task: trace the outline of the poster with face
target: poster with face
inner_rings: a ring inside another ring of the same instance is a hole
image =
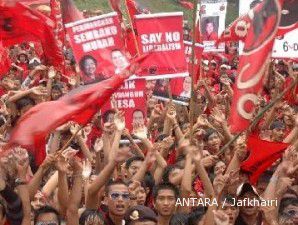
[[[283,35],[276,38],[273,48],[272,55],[273,58],[298,58],[298,38],[297,40],[298,32],[297,28]],[[281,21],[279,30],[285,29],[288,27],[293,27],[297,26],[298,18],[298,1],[286,1],[283,6],[282,15]],[[262,1],[260,0],[239,0],[239,15],[243,15],[248,13],[252,8]],[[239,44],[239,54],[242,56],[244,45],[241,41]]]
[[[174,103],[187,106],[188,104],[189,106],[189,102],[191,95],[191,78],[192,77],[189,76],[181,78],[166,79],[162,79],[156,80],[155,86],[153,90],[153,97],[159,100],[166,101],[170,101],[170,94],[172,95],[172,99]]]
[[[205,52],[216,51],[224,51],[224,43],[219,44],[221,45],[216,46],[215,43],[218,38],[219,35],[224,31],[225,27],[226,12],[227,6],[227,1],[225,0],[202,0],[199,8],[200,16],[198,26],[200,26],[201,35],[204,46],[204,50]]]
[[[104,80],[114,75],[120,74],[129,64],[129,57],[124,50],[124,43],[121,34],[121,30],[119,18],[115,12],[85,19],[71,23],[65,25],[74,54],[76,60],[79,65],[81,73],[81,77],[84,84],[88,84]]]

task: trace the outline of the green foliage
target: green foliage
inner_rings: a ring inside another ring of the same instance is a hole
[[[138,0],[139,3],[143,6],[147,8],[152,12],[154,13],[159,12],[168,12],[183,11],[186,19],[190,21],[191,21],[192,14],[191,10],[187,10],[182,7],[178,4],[177,5],[176,0]],[[77,5],[79,9],[84,10],[84,9],[95,10],[99,9],[106,13],[111,11],[109,4],[109,0],[74,0]],[[238,16],[238,0],[228,0],[228,6],[227,21],[226,19],[227,25],[237,18]],[[125,11],[125,7],[123,5],[122,7],[123,11]],[[124,0],[122,0],[123,3]]]

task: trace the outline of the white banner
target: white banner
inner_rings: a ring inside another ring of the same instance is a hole
[[[225,24],[227,8],[227,0],[202,0],[201,3],[201,7],[199,7],[200,13],[200,18],[201,34],[204,46],[204,50],[205,52],[216,51],[224,51],[225,45],[224,47],[224,43],[220,44],[216,49],[215,42],[220,34],[225,30]]]
[[[298,58],[298,29],[296,29],[286,34],[283,39],[279,40],[280,39],[276,39],[274,45],[272,55],[273,58]],[[262,0],[239,0],[239,16],[240,16],[249,12],[248,11],[261,1]],[[244,47],[244,43],[240,42],[239,45],[239,54],[241,55]]]

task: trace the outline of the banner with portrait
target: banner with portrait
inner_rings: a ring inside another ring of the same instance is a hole
[[[298,58],[298,38],[297,40],[298,33],[298,29],[295,29],[281,36],[278,36],[275,40],[272,53],[272,58]],[[298,22],[298,1],[289,1],[284,3],[281,21],[279,30],[281,30],[285,27],[291,27],[295,28],[295,26]],[[260,0],[239,0],[239,15],[243,15],[248,13],[252,8],[262,1]],[[242,56],[244,45],[241,41],[239,44],[239,54]]]
[[[71,23],[65,25],[67,31],[77,64],[79,65],[83,83],[88,84],[106,79],[116,74],[120,74],[129,64],[129,59],[124,50],[124,44],[123,39],[121,36],[121,27],[116,11],[108,14],[98,16],[85,19]]]
[[[153,79],[168,78],[189,76],[185,57],[183,39],[183,12],[178,12],[176,13],[169,13],[147,14],[135,15],[135,21],[137,33],[137,39],[140,55],[152,52],[150,58],[142,64],[137,74],[148,79]]]
[[[201,33],[201,37],[204,45],[204,52],[219,51],[224,51],[225,47],[224,43],[220,43],[217,47],[216,41],[221,33],[225,30],[225,26],[227,7],[227,0],[202,0],[199,8],[200,16],[199,24]]]
[[[190,104],[189,103],[191,95],[191,78],[192,77],[188,76],[186,77],[182,77],[170,79],[159,79],[154,82],[156,82],[153,91],[153,97],[159,100],[165,101],[169,101],[172,97],[172,101],[177,104],[186,106]]]
[[[147,116],[147,105],[145,93],[146,89],[146,81],[143,79],[137,79],[133,80],[128,80],[114,93],[112,98],[102,107],[101,111],[103,122],[104,123],[108,121],[110,116],[115,113],[115,108],[125,112],[125,118],[126,126],[132,133],[133,129],[133,124],[137,123],[145,125]]]

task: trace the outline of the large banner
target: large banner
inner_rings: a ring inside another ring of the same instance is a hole
[[[298,29],[297,29],[285,34],[283,37],[275,39],[275,42],[273,48],[272,57],[277,58],[298,58]],[[239,15],[243,15],[248,13],[250,9],[251,9],[257,4],[261,2],[261,0],[239,0]],[[297,5],[294,5],[293,8],[293,12],[290,19],[293,20],[297,21]],[[239,53],[242,54],[243,50],[244,44],[240,42],[239,45]],[[289,9],[289,12],[281,12],[286,14],[290,12],[291,12],[292,9]],[[296,4],[298,3],[294,3],[292,4]],[[294,10],[296,10],[295,12],[294,14]],[[288,6],[291,7],[291,5]]]
[[[103,122],[107,122],[106,121],[109,116],[109,113],[113,113],[112,108],[116,108],[125,112],[125,117],[126,127],[131,131],[133,131],[133,124],[137,123],[140,124],[145,124],[147,116],[147,104],[145,92],[146,88],[146,81],[143,79],[137,79],[135,80],[127,80],[113,95],[112,101],[110,101],[103,106],[101,110],[103,117]]]
[[[201,2],[201,6],[198,8],[200,16],[200,29],[205,52],[216,51],[224,51],[225,45],[224,47],[224,43],[219,44],[221,45],[216,46],[215,42],[221,33],[225,30],[225,26],[227,7],[227,0],[202,0]]]
[[[188,76],[187,64],[185,59],[183,39],[183,13],[178,12],[176,13],[143,14],[135,16],[135,21],[137,32],[138,47],[140,54],[145,54],[151,52],[153,52],[148,60],[144,63],[142,65],[138,74],[143,76],[147,79],[153,79],[168,78]]]
[[[121,37],[121,29],[117,13],[113,12],[111,13],[89,18],[71,23],[65,25],[67,32],[69,36],[72,48],[74,52],[75,58],[80,68],[83,82],[87,84],[107,79],[115,74],[120,74],[129,64],[128,57],[124,51],[124,43]]]

